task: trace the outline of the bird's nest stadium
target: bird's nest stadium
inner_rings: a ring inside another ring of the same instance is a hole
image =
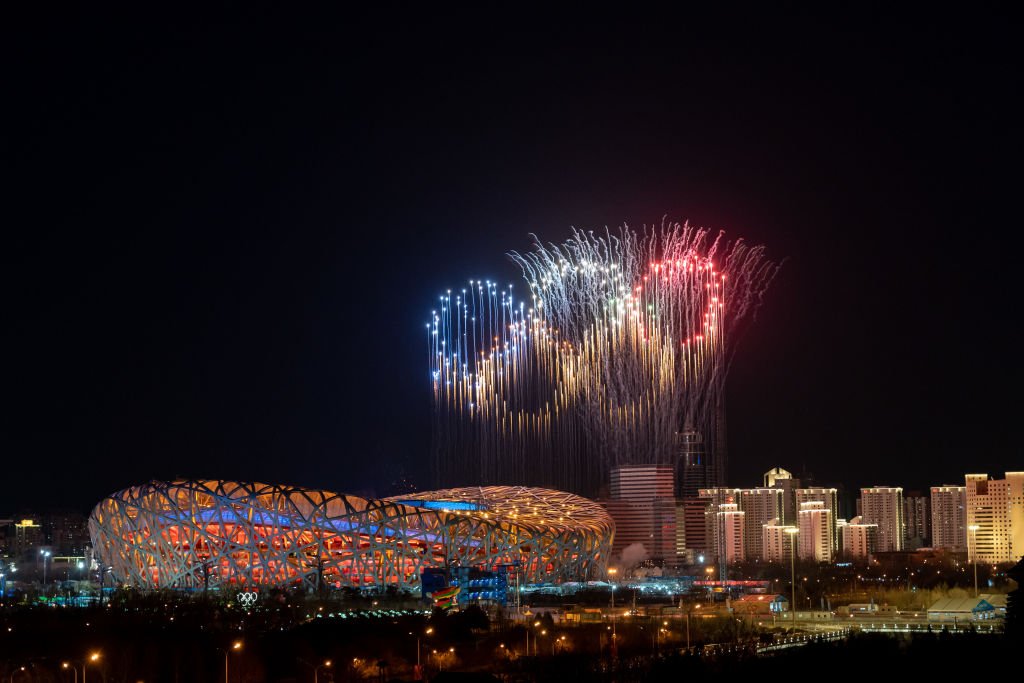
[[[259,586],[304,587],[308,589],[381,586],[418,587],[422,571],[432,568],[474,567],[492,571],[514,565],[525,583],[555,582],[603,576],[615,530],[613,520],[599,504],[571,494],[547,489],[497,486],[450,489],[375,499],[297,487],[217,480],[178,480],[131,487],[110,495],[95,507],[88,522],[94,548],[119,583],[142,588],[182,589]]]

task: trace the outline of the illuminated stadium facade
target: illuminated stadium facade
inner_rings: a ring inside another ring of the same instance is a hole
[[[597,503],[568,493],[536,488],[494,486],[450,489],[376,500],[306,488],[217,480],[179,480],[151,483],[118,491],[100,502],[90,515],[89,528],[94,547],[117,581],[134,587],[189,589],[225,586],[294,586],[314,590],[323,587],[418,586],[422,571],[429,568],[478,567],[489,571],[514,564],[525,582],[554,582],[603,576],[615,527],[610,517]]]

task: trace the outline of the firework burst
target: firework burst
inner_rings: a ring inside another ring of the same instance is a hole
[[[638,232],[628,227],[599,235],[578,230],[563,244],[544,244],[535,238],[533,250],[509,255],[521,268],[529,290],[522,300],[490,281],[470,281],[467,288],[443,295],[428,327],[435,421],[436,473],[443,482],[540,484],[593,495],[613,466],[674,463],[681,433],[700,434],[714,464],[708,480],[724,480],[724,382],[733,353],[731,342],[740,323],[752,316],[779,266],[765,257],[764,249],[684,224],[670,223]]]

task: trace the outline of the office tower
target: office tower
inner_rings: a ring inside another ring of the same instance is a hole
[[[714,486],[719,482],[715,481],[712,470],[708,463],[703,440],[700,433],[693,431],[684,431],[676,434],[678,450],[677,485],[677,496],[684,499],[698,497],[700,489]]]
[[[678,498],[674,500],[675,506],[675,537],[676,557],[681,558],[688,557],[691,563],[696,556],[696,553],[692,552],[687,548],[686,541],[686,509],[684,501]]]
[[[1024,472],[1006,472],[1004,479],[989,479],[988,474],[969,474],[965,475],[966,501],[967,541],[969,560],[990,563],[1018,562],[1024,554]]]
[[[836,488],[813,487],[815,488],[798,488],[794,490],[794,498],[798,511],[801,504],[809,502],[821,502],[826,510],[829,510],[832,523],[831,537],[833,542],[832,554],[833,558],[838,554],[839,546],[839,539],[837,521],[839,515],[838,492]]]
[[[833,518],[832,510],[826,509],[824,502],[815,500],[801,503],[798,515],[799,536],[797,549],[799,558],[819,562],[831,562],[834,556],[833,549],[835,544]]]
[[[931,538],[931,522],[930,501],[928,497],[917,491],[906,493],[903,500],[904,534],[904,549],[916,549],[928,546]]]
[[[616,523],[616,529],[612,550],[613,554],[620,554],[625,547],[641,543],[650,559],[674,559],[676,555],[676,502],[674,496],[674,470],[672,466],[662,465],[621,466],[612,470],[610,484],[611,500],[600,501]]]
[[[783,490],[774,488],[739,489],[739,508],[744,514],[745,523],[744,536],[745,547],[744,552],[746,559],[764,559],[764,540],[762,530],[763,525],[778,521],[782,518]]]
[[[786,524],[795,524],[797,507],[794,493],[801,485],[801,481],[793,476],[788,470],[777,467],[764,474],[764,483],[765,487],[782,489],[783,493],[783,513],[781,521]]]
[[[877,524],[878,530],[877,552],[883,552],[899,551],[903,549],[904,530],[903,515],[902,487],[891,487],[877,486],[861,489],[861,511],[864,524]]]
[[[660,498],[674,498],[674,475],[672,466],[662,465],[634,465],[616,468],[611,471],[611,498],[616,499],[644,502]]]
[[[876,551],[879,534],[879,525],[874,523],[865,523],[861,517],[856,517],[841,526],[843,556],[848,559],[866,559]]]
[[[967,550],[966,493],[966,486],[944,485],[931,487],[931,530],[933,547],[963,552]]]

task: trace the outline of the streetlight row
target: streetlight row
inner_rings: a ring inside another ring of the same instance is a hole
[[[82,671],[82,683],[86,683],[86,668],[89,663],[95,663],[101,659],[101,652],[97,651],[92,653],[86,658],[81,660],[65,661],[60,662],[62,670],[71,670],[74,674],[75,683],[78,683],[78,669],[76,664],[80,664]],[[9,679],[9,683],[14,683],[15,675],[26,672],[26,666],[21,666],[12,672]]]

